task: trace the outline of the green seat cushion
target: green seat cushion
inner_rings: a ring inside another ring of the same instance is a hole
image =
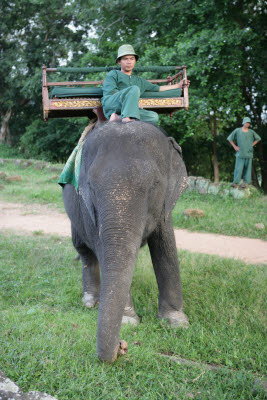
[[[172,89],[170,90],[158,92],[150,92],[148,91],[143,93],[142,98],[168,98],[177,97],[181,97],[181,93],[182,93],[181,89]]]
[[[56,97],[60,98],[73,97],[91,97],[100,98],[103,96],[103,92],[101,87],[97,87],[91,86],[89,87],[54,87],[51,94],[51,98]]]
[[[75,97],[91,97],[100,98],[104,95],[101,87],[95,87],[91,86],[89,87],[81,87],[77,88],[71,87],[54,87],[51,94],[51,98],[56,97],[60,98]],[[181,89],[172,89],[167,91],[157,92],[147,92],[143,93],[142,98],[164,98],[181,97],[181,93],[182,93]]]

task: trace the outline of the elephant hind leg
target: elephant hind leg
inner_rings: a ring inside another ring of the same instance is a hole
[[[122,320],[122,324],[126,324],[129,323],[134,326],[138,326],[140,322],[140,319],[136,313],[134,309],[134,306],[131,294],[131,292],[130,291],[128,297],[127,301],[123,314]]]
[[[92,308],[99,302],[100,290],[100,275],[99,264],[97,259],[95,255],[80,239],[77,233],[72,229],[72,237],[74,246],[80,257],[82,262],[82,271],[83,293],[82,303],[88,308]]]

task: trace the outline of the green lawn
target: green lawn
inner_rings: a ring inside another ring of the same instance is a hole
[[[134,276],[132,288],[136,310],[142,321],[138,328],[122,327],[121,337],[129,343],[129,353],[111,365],[99,362],[96,355],[97,309],[89,310],[82,306],[81,264],[73,261],[75,253],[70,240],[57,237],[0,235],[1,296],[0,329],[0,368],[26,392],[30,390],[45,391],[61,400],[130,399],[226,399],[264,399],[264,391],[259,387],[252,393],[254,379],[265,377],[266,369],[266,343],[265,339],[266,317],[266,274],[263,266],[249,265],[236,261],[186,252],[179,252],[184,299],[184,309],[190,320],[189,330],[173,330],[157,318],[157,288],[147,247],[141,250]],[[217,370],[210,371],[199,366],[179,365],[161,355],[173,355],[189,360],[220,365]]]
[[[22,203],[35,203],[48,205],[64,212],[64,208],[62,198],[62,189],[57,183],[60,173],[64,166],[60,164],[55,165],[34,160],[32,165],[25,168],[21,165],[16,165],[13,160],[10,160],[3,165],[0,165],[0,171],[4,172],[9,177],[17,175],[21,177],[21,181],[6,182],[4,178],[0,176],[0,183],[3,187],[0,191],[0,198],[6,201]],[[44,168],[40,169],[40,165],[44,164]]]
[[[178,201],[173,212],[173,220],[175,228],[184,228],[194,231],[198,231],[218,233],[228,235],[243,236],[267,240],[267,196],[259,195],[248,199],[240,200],[229,197],[223,197],[211,195],[204,195],[194,192],[185,192]],[[12,202],[27,203],[35,203],[46,204],[63,212],[62,189],[57,183],[58,178],[63,165],[54,165],[47,163],[44,169],[36,169],[36,162],[27,168],[23,169],[21,165],[17,165],[11,160],[0,167],[0,171],[4,172],[9,176],[17,175],[21,176],[22,180],[8,183],[0,176],[0,185],[5,186],[0,189],[0,199]],[[195,218],[187,218],[183,215],[183,211],[188,208],[199,208],[205,211],[206,217],[197,219]],[[261,230],[255,230],[254,225],[261,222],[265,224],[265,229]]]
[[[233,236],[242,236],[267,240],[267,196],[260,195],[256,197],[252,197],[247,199],[235,199],[231,197],[221,197],[218,195],[205,195],[194,192],[185,192],[178,201],[173,212],[173,222],[175,227],[180,228],[184,228],[193,231],[209,232]],[[205,212],[205,217],[197,219],[195,218],[187,218],[183,215],[183,211],[188,208],[199,208]],[[264,223],[266,229],[258,230],[253,226],[257,223]]]

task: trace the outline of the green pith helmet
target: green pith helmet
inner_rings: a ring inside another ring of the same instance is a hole
[[[118,51],[118,55],[116,61],[117,62],[122,57],[128,55],[133,55],[137,58],[135,59],[138,60],[139,56],[136,54],[132,45],[127,44],[119,47]]]
[[[251,119],[249,117],[245,117],[242,122],[243,126],[245,123],[250,123],[251,125]]]

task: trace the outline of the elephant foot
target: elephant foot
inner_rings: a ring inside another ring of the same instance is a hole
[[[99,298],[98,297],[93,295],[86,292],[85,291],[82,300],[82,301],[87,308],[93,308],[99,302]]]
[[[138,316],[137,317],[137,318],[127,316],[123,316],[122,321],[122,325],[128,324],[129,323],[134,326],[136,327],[137,326],[140,324],[140,320]]]
[[[173,328],[186,328],[186,330],[189,326],[189,322],[188,318],[184,312],[182,311],[169,311],[171,312],[166,312],[162,314],[160,312],[158,316],[161,319],[165,319],[169,325]]]
[[[134,326],[136,327],[137,326],[140,324],[140,319],[132,307],[125,307],[124,313],[122,319],[122,323],[123,325],[129,323]]]

